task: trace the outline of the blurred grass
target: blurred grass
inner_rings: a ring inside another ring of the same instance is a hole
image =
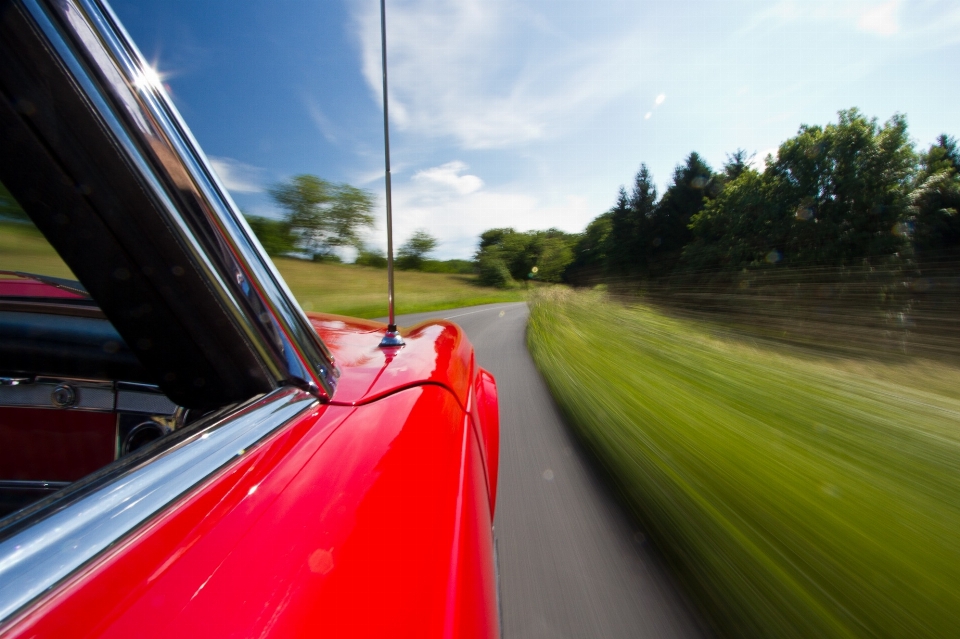
[[[0,222],[0,270],[22,271],[71,279],[76,279],[70,270],[36,228],[29,224]]]
[[[613,304],[597,293],[575,293],[559,289],[533,295],[528,336],[530,350],[554,395],[582,439],[595,452],[647,529],[722,635],[762,637],[954,637],[960,627],[960,370],[945,364],[904,358],[897,363],[818,356],[768,344],[755,345],[714,325],[674,318],[646,306]]]
[[[279,258],[274,261],[291,290],[306,311],[325,312],[358,317],[372,318],[387,316],[387,270],[347,265],[317,263],[300,260]],[[518,290],[502,290],[478,286],[476,276],[396,271],[396,301],[398,314],[423,312],[498,302],[519,301],[525,299],[525,292]],[[0,222],[0,270],[16,270],[76,279],[39,232],[30,225]]]
[[[327,264],[280,258],[273,260],[305,311],[326,312],[366,318],[387,316],[387,270],[349,265]],[[439,274],[397,270],[395,276],[397,314],[423,312],[491,303],[525,300],[525,292],[518,290],[502,290],[479,286],[474,275]]]

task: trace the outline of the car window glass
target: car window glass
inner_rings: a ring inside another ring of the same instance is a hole
[[[46,240],[4,185],[0,181],[0,271],[16,271],[76,280],[76,278],[51,245]],[[0,278],[7,279],[8,275],[0,274]]]
[[[183,424],[186,412],[164,396],[107,319],[100,312],[72,272],[5,186],[0,182],[0,534],[2,538],[3,519],[172,432]]]

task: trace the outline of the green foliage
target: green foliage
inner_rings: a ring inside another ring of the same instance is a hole
[[[257,216],[246,216],[247,222],[267,253],[272,256],[277,256],[291,253],[296,251],[296,239],[287,220],[278,220]]]
[[[655,247],[656,241],[652,233],[652,218],[656,209],[657,194],[652,175],[643,163],[635,178],[633,189],[629,198],[623,186],[620,189],[616,205],[610,212],[610,230],[604,250],[608,260],[608,269],[611,274],[618,276],[634,276],[647,274],[651,252]]]
[[[722,174],[715,176],[721,186],[725,183],[736,179],[750,167],[750,163],[753,159],[754,155],[748,155],[744,149],[737,149],[734,153],[728,154],[726,163],[724,165]]]
[[[936,143],[920,158],[920,169],[916,182],[916,187],[911,195],[912,215],[905,226],[905,231],[911,231],[918,257],[924,262],[960,258],[960,153],[955,140],[947,135],[940,135]]]
[[[503,260],[494,255],[489,254],[478,257],[478,280],[481,285],[493,287],[502,289],[509,288],[515,284],[509,270]]]
[[[909,247],[902,225],[908,215],[916,158],[908,136],[905,118],[897,114],[882,126],[853,109],[840,112],[838,122],[824,127],[803,125],[796,136],[784,142],[761,175],[735,161],[726,175],[731,177],[717,197],[707,199],[704,209],[690,218],[690,228],[694,239],[684,249],[686,264],[700,268],[740,268],[773,264],[842,266],[857,264],[864,260],[892,259]]]
[[[580,234],[573,248],[574,259],[567,268],[565,272],[565,280],[578,285],[591,283],[599,279],[605,274],[608,260],[607,252],[612,225],[613,211],[608,211],[591,221],[584,232]]]
[[[428,273],[439,273],[468,275],[477,273],[477,265],[473,261],[458,259],[445,260],[443,261],[425,259],[422,263],[419,270]]]
[[[672,182],[659,201],[651,174],[642,164],[630,194],[621,186],[615,206],[594,220],[571,246],[574,258],[560,278],[585,285],[603,277],[649,278],[696,271],[793,266],[850,266],[889,264],[910,265],[915,257],[922,265],[933,261],[960,260],[960,152],[954,139],[942,134],[926,153],[917,155],[909,138],[905,116],[895,115],[882,125],[854,108],[838,112],[838,120],[825,126],[802,125],[795,136],[783,142],[775,156],[768,156],[762,171],[752,168],[753,157],[741,148],[728,156],[721,172],[716,172],[695,152],[674,170]],[[480,242],[502,247],[503,259],[516,279],[527,265],[513,260],[518,252],[509,246],[511,229],[498,229]]]
[[[366,247],[362,247],[358,252],[355,264],[374,268],[387,269],[387,259],[385,254],[381,250]]]
[[[374,226],[373,207],[373,197],[370,193],[347,184],[332,183],[313,175],[298,175],[285,182],[274,185],[269,191],[272,198],[285,212],[285,220],[294,236],[296,249],[315,256],[329,256],[335,254],[336,248],[348,246],[361,247],[360,230]]]
[[[556,229],[541,231],[518,232],[511,228],[490,229],[481,234],[479,249],[476,256],[481,279],[488,278],[490,282],[499,281],[501,268],[505,269],[511,281],[524,281],[532,279],[549,282],[560,282],[567,267],[574,259],[574,249],[579,237]]]
[[[427,255],[433,251],[438,244],[438,240],[423,229],[419,229],[400,248],[398,252],[397,264],[398,268],[406,270],[420,270]]]
[[[719,180],[715,179],[712,169],[697,153],[693,152],[688,157],[685,163],[676,167],[673,176],[673,180],[649,217],[649,225],[650,249],[648,261],[648,272],[652,275],[666,274],[677,267],[684,247],[694,238],[689,226],[692,218],[700,212],[709,198],[713,197],[720,191],[721,185]]]

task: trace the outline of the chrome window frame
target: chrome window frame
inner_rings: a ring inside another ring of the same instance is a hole
[[[100,0],[15,0],[34,23],[127,159],[161,207],[164,218],[204,273],[212,294],[228,311],[279,387],[267,394],[224,409],[102,469],[0,522],[0,624],[6,623],[123,538],[152,520],[265,439],[333,397],[338,374],[332,355],[319,338],[184,123],[163,87],[150,82],[150,68],[110,8]],[[170,187],[172,182],[200,205],[200,215],[185,210],[182,194]]]
[[[103,121],[132,165],[136,167],[162,208],[167,220],[204,273],[212,292],[231,315],[278,384],[295,384],[327,402],[334,394],[338,373],[331,353],[320,339],[217,176],[162,86],[153,81],[154,73],[107,4],[99,0],[19,0]],[[184,196],[171,191],[169,181],[200,205],[202,215],[187,215],[182,204]]]

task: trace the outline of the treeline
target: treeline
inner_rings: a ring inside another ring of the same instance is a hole
[[[738,149],[716,170],[694,151],[677,167],[665,192],[659,197],[651,172],[642,164],[629,191],[621,186],[615,205],[589,223],[583,233],[571,234],[555,229],[522,232],[511,228],[490,229],[482,234],[473,260],[434,260],[429,258],[438,241],[421,229],[399,247],[396,263],[399,268],[432,272],[477,273],[481,284],[505,288],[532,280],[583,285],[606,281],[646,281],[685,276],[807,268],[872,268],[960,270],[960,152],[955,139],[943,134],[925,150],[918,151],[908,136],[906,117],[897,114],[882,124],[852,109],[839,112],[838,121],[824,126],[804,125],[757,169],[748,153]],[[386,267],[386,255],[363,244],[360,231],[373,226],[373,195],[349,185],[331,183],[315,176],[300,175],[269,190],[285,217],[279,220],[250,217],[249,222],[269,254],[308,257],[321,261],[340,261],[340,248],[355,247],[359,266]]]
[[[349,246],[356,250],[355,264],[375,268],[387,268],[387,256],[378,249],[367,246],[362,239],[362,230],[374,227],[374,196],[367,191],[344,183],[334,183],[313,175],[303,174],[272,186],[268,192],[283,213],[280,219],[247,215],[247,221],[268,254],[311,259],[315,261],[341,263],[340,250]],[[436,260],[428,258],[438,245],[438,240],[423,230],[418,230],[399,248],[395,264],[399,269],[441,273],[474,273],[476,269],[473,262],[466,260]]]
[[[776,156],[766,157],[764,170],[755,170],[747,153],[738,149],[719,170],[714,170],[694,151],[677,167],[663,197],[658,197],[652,174],[642,164],[629,193],[621,187],[615,206],[592,221],[577,240],[571,261],[563,271],[563,280],[578,284],[614,278],[646,279],[672,275],[761,268],[908,265],[916,266],[958,261],[960,251],[960,156],[955,139],[943,134],[927,149],[918,153],[908,136],[906,118],[897,114],[882,125],[853,109],[839,112],[838,121],[824,127],[802,125],[797,135],[781,144]]]

